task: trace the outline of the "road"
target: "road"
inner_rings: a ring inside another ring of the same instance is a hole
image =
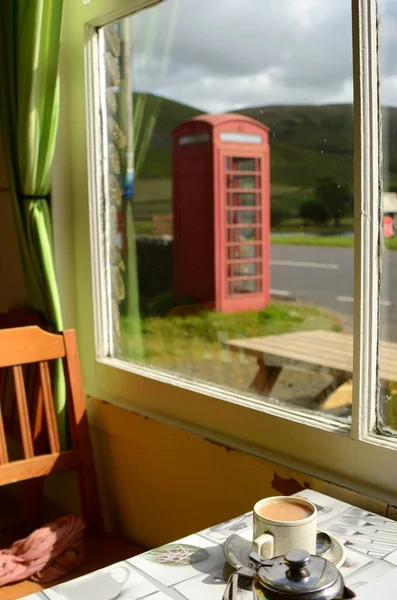
[[[353,249],[349,248],[318,247],[313,246],[271,245],[271,286],[272,292],[287,298],[292,296],[302,301],[330,309],[342,315],[344,324],[349,330],[352,326],[353,318]],[[397,252],[386,252],[383,260],[381,306],[381,338],[397,342]]]

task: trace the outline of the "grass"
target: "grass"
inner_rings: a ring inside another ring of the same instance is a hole
[[[352,248],[354,245],[354,241],[353,237],[345,236],[326,236],[287,235],[283,236],[271,236],[271,244],[288,245],[322,246],[344,248]],[[397,238],[389,238],[385,240],[385,248],[392,251],[397,250]]]
[[[342,235],[326,236],[292,234],[290,235],[282,235],[284,236],[271,235],[271,244],[288,245],[324,246],[337,247],[353,247],[353,237],[343,236]]]
[[[270,335],[295,331],[319,329],[340,330],[340,323],[336,317],[313,307],[301,305],[292,305],[280,302],[271,304],[268,308],[258,312],[249,311],[229,314],[224,314],[213,311],[205,311],[184,316],[148,317],[142,319],[145,361],[148,364],[174,370],[186,376],[211,382],[233,388],[247,391],[256,371],[257,367],[255,359],[242,354],[234,353],[224,348],[222,342],[229,339]],[[124,317],[121,322],[121,353],[127,358],[133,357],[133,346],[128,319]]]

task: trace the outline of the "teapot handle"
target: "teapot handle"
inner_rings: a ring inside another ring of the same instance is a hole
[[[242,567],[234,572],[229,578],[226,588],[223,595],[223,600],[237,600],[238,589],[243,588],[247,589],[248,587],[252,588],[253,580],[254,582],[255,571],[248,568]],[[249,587],[247,580],[249,580]],[[240,583],[240,579],[242,580]]]

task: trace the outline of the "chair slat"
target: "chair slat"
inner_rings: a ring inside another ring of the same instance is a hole
[[[4,397],[5,386],[7,374],[7,369],[3,368],[0,371],[0,464],[4,464],[8,462],[8,457],[7,446],[5,436],[3,417],[2,413],[3,411],[5,396]]]
[[[39,363],[41,386],[42,396],[47,426],[50,449],[51,453],[58,453],[60,450],[60,446],[55,412],[51,384],[48,362],[44,361]]]
[[[7,368],[1,368],[0,371],[0,406],[4,409],[6,397],[5,395],[6,385],[7,372]]]
[[[18,410],[19,422],[22,444],[25,459],[34,457],[33,443],[29,417],[23,374],[22,365],[12,367]]]
[[[33,385],[31,389],[32,393],[32,400],[30,408],[30,413],[32,416],[32,422],[33,440],[35,448],[36,449],[38,439],[44,437],[41,435],[43,432],[43,415],[44,411],[43,402],[43,398],[40,369],[35,363],[35,368]]]
[[[6,464],[9,460],[8,456],[7,445],[5,435],[4,425],[3,421],[1,405],[0,403],[0,465]]]

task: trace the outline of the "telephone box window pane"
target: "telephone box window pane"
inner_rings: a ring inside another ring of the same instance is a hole
[[[238,186],[239,188],[244,189],[254,189],[256,186],[255,177],[253,176],[240,176],[238,180],[239,181]]]
[[[241,280],[232,282],[232,294],[254,293],[258,291],[257,280],[251,279]]]
[[[238,176],[234,175],[228,175],[228,188],[235,189],[254,189],[259,186],[259,181],[256,181],[255,176],[242,175]]]
[[[254,224],[260,221],[260,212],[258,211],[237,210],[235,211],[228,211],[228,221],[230,225],[237,224],[247,224],[249,225]]]
[[[254,195],[256,194],[252,194],[242,193],[244,194],[240,194],[240,200],[241,206],[254,206],[258,203],[257,200],[258,196]]]
[[[261,267],[260,263],[252,262],[248,262],[246,263],[238,263],[233,265],[228,265],[228,277],[238,277],[256,275],[260,275]]]
[[[233,246],[228,248],[228,260],[239,259],[243,259],[260,258],[260,247],[256,245],[245,245],[243,246]]]
[[[240,222],[243,224],[253,224],[259,221],[260,219],[260,212],[258,211],[245,211],[245,210],[239,212],[240,218]]]
[[[260,233],[258,229],[254,228],[242,228],[228,228],[228,242],[235,242],[254,241],[259,239],[259,235]]]
[[[233,171],[256,171],[256,161],[254,158],[234,157],[226,157],[226,169]]]
[[[227,193],[227,200],[228,206],[238,207],[241,206],[247,207],[251,206],[255,206],[259,204],[260,194],[248,193],[242,192],[244,193]]]

